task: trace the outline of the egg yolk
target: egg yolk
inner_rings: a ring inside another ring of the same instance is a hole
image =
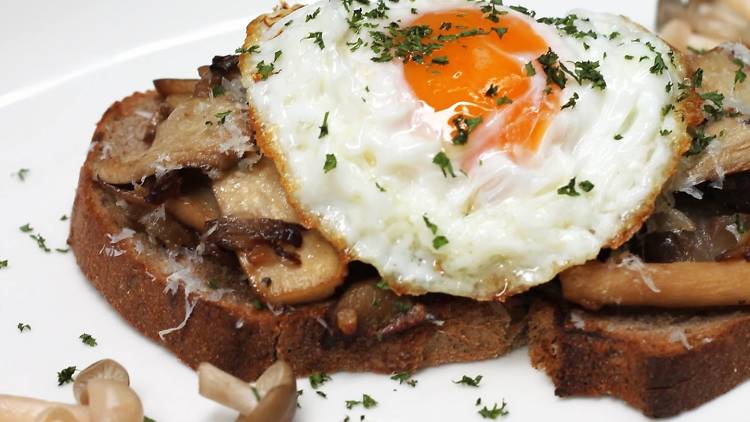
[[[443,44],[419,63],[413,60],[404,65],[405,79],[417,97],[438,112],[451,109],[455,112],[447,123],[456,129],[453,134],[454,144],[461,131],[468,135],[465,139],[468,149],[462,164],[463,168],[470,169],[485,151],[500,150],[515,156],[521,152],[535,152],[553,115],[560,108],[559,88],[548,86],[542,68],[536,63],[533,71],[528,71],[528,63],[536,62],[536,58],[548,51],[548,44],[523,19],[509,14],[497,16],[499,22],[494,22],[480,11],[462,9],[423,14],[408,24],[412,26],[425,26],[430,28],[432,38]],[[472,136],[484,128],[481,136]]]

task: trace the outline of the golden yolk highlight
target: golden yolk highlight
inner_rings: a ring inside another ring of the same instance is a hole
[[[450,36],[442,41],[443,46],[436,50],[421,63],[410,61],[404,65],[405,78],[417,97],[437,111],[452,109],[472,117],[481,116],[485,124],[492,113],[502,112],[504,120],[493,136],[483,138],[482,145],[472,145],[472,138],[469,134],[468,142],[471,152],[464,160],[464,166],[471,166],[481,153],[490,149],[497,149],[513,153],[519,147],[532,152],[536,150],[553,115],[559,108],[559,89],[543,92],[533,89],[533,78],[526,74],[525,65],[548,51],[548,44],[524,20],[510,15],[501,15],[498,22],[491,21],[481,11],[461,9],[425,14],[410,22],[410,26],[428,26],[432,31],[431,37]],[[500,37],[495,28],[504,28],[508,30]],[[513,102],[498,101],[501,97],[507,97]],[[496,92],[492,95],[487,95],[492,86]],[[543,73],[535,77],[546,78]]]

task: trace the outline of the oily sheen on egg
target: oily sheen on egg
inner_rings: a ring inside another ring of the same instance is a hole
[[[395,291],[416,294],[433,291],[485,300],[510,295],[551,280],[561,270],[594,258],[602,247],[615,246],[639,226],[661,188],[673,171],[686,139],[686,126],[672,105],[677,102],[684,71],[666,43],[622,17],[577,11],[566,19],[537,19],[524,10],[462,0],[426,0],[360,3],[334,0],[303,6],[267,27],[261,19],[250,25],[241,66],[260,147],[275,161],[291,200],[305,218],[354,258],[374,265]],[[420,41],[420,54],[397,49],[408,35]]]

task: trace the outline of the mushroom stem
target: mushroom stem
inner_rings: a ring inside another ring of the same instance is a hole
[[[232,409],[236,410],[242,414],[248,414],[252,412],[258,404],[259,399],[255,394],[249,384],[233,376],[210,364],[205,362],[200,364],[198,369],[199,381],[199,393],[203,396]]]
[[[35,422],[47,411],[52,408],[61,408],[67,411],[74,416],[77,422],[88,422],[92,419],[88,407],[77,405],[71,405],[30,398],[8,395],[0,395],[0,422]]]

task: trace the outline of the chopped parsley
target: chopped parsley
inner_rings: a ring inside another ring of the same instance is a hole
[[[326,393],[325,393],[321,391],[316,390],[315,393],[320,396],[324,398],[328,398],[327,397]]]
[[[704,73],[704,71],[702,68],[698,68],[694,73],[692,79],[692,85],[697,88],[700,88],[702,85]]]
[[[498,409],[497,403],[494,404],[492,410],[485,406],[480,410],[478,412],[483,418],[488,419],[492,419],[494,420],[500,417],[508,416],[509,412],[506,408],[508,404],[503,400],[501,405]]]
[[[257,45],[253,45],[247,48],[241,47],[236,49],[235,52],[237,54],[248,54],[259,53],[261,48]]]
[[[502,96],[502,97],[496,99],[495,103],[499,106],[503,105],[512,104],[513,102],[514,101],[510,98],[506,96]]]
[[[63,369],[59,372],[57,374],[58,386],[61,386],[65,384],[69,383],[73,381],[73,376],[76,370],[76,366],[70,366]]]
[[[377,401],[367,394],[362,394],[362,401],[356,400],[346,400],[346,408],[351,410],[354,406],[361,405],[367,409],[369,409],[376,406],[378,403]]]
[[[564,67],[558,61],[559,56],[550,49],[546,53],[538,57],[537,61],[541,64],[544,71],[547,76],[547,83],[548,85],[552,83],[556,84],[560,89],[564,89],[567,83],[567,77],[565,76]]]
[[[438,37],[437,41],[431,37],[433,33],[432,29],[427,25],[420,25],[403,28],[399,28],[397,24],[393,23],[388,28],[388,32],[371,31],[372,42],[370,47],[376,55],[371,60],[375,62],[388,62],[395,58],[401,58],[405,64],[410,61],[418,63],[423,63],[425,58],[444,45],[441,41],[458,39],[458,35],[442,36]]]
[[[256,66],[260,80],[267,80],[269,76],[275,73],[274,72],[275,68],[273,63],[267,64],[263,61],[260,61]]]
[[[615,31],[610,34],[608,38],[611,40],[613,40],[621,35],[619,32]]]
[[[436,236],[433,240],[433,248],[437,250],[450,243],[449,242],[448,240],[445,236],[439,235],[441,236]]]
[[[81,339],[82,343],[88,346],[93,347],[97,346],[98,344],[95,338],[89,334],[85,333],[84,333],[79,336],[80,340]]]
[[[327,173],[331,171],[336,168],[337,164],[337,160],[334,154],[326,154],[326,157],[323,168],[325,173]]]
[[[20,231],[25,233],[29,233],[33,231],[33,229],[28,222],[24,225],[19,227]]]
[[[55,251],[59,253],[68,253],[70,250],[70,248],[55,248]]]
[[[219,85],[216,85],[212,87],[212,93],[213,97],[217,97],[223,95],[225,92],[225,90],[223,86]]]
[[[578,93],[574,93],[568,101],[568,102],[564,104],[561,108],[561,110],[562,110],[575,107],[577,103],[577,100],[581,97],[579,97]]]
[[[382,279],[380,279],[376,284],[375,286],[380,289],[383,290],[390,290],[390,288],[388,284]]]
[[[155,422],[157,421],[147,416],[144,416],[143,422]]]
[[[525,71],[527,75],[527,76],[531,77],[536,75],[536,71],[534,67],[532,62],[530,62],[525,65]]]
[[[662,116],[665,116],[669,114],[670,112],[671,111],[675,109],[675,106],[671,103],[664,106],[661,111],[662,111]]]
[[[654,65],[649,69],[651,73],[658,75],[662,75],[665,69],[666,71],[667,67],[665,61],[664,63],[663,57],[661,53],[658,53],[655,57],[654,61]]]
[[[436,56],[438,57],[434,57],[431,59],[431,63],[441,65],[447,65],[449,62],[449,60],[447,56]]]
[[[712,104],[704,103],[703,109],[706,113],[715,119],[720,118],[723,114],[723,102],[725,98],[724,95],[718,92],[706,92],[708,93],[701,94],[700,98],[711,103]]]
[[[358,38],[355,42],[349,42],[345,43],[350,47],[350,51],[353,52],[357,50],[363,45],[364,45],[364,40],[363,42],[362,38]]]
[[[278,60],[281,56],[283,51],[279,50],[274,53],[274,59],[273,61],[274,63],[278,61]]]
[[[392,380],[398,381],[400,385],[402,384],[406,384],[412,387],[414,387],[417,385],[418,381],[411,378],[412,374],[408,372],[400,372],[392,375],[390,378]]]
[[[27,331],[31,330],[31,326],[28,324],[19,322],[17,325],[17,329],[22,333],[25,331]]]
[[[699,154],[705,150],[711,142],[715,140],[717,136],[706,136],[705,132],[702,129],[697,131],[692,138],[691,143],[689,150],[685,154],[685,156],[691,156]]]
[[[59,220],[61,221],[65,221],[69,219],[69,217],[65,214],[63,214],[60,218]]]
[[[671,134],[672,132],[671,130],[663,129],[660,131],[660,135],[663,136],[667,136]]]
[[[532,18],[536,16],[536,12],[525,7],[521,6],[509,6],[510,9],[515,11],[526,15],[532,17]]]
[[[478,387],[483,377],[482,375],[477,375],[476,377],[472,378],[466,375],[463,375],[461,379],[452,382],[456,384],[461,384],[472,387]]]
[[[747,79],[747,75],[744,71],[745,64],[744,63],[741,59],[735,58],[732,63],[736,64],[739,68],[735,73],[735,78],[734,83],[737,84],[743,83]]]
[[[606,88],[607,84],[599,70],[600,62],[586,61],[575,63],[575,73],[576,79],[579,84],[587,80],[592,82],[593,87],[602,90]]]
[[[665,87],[666,92],[669,93],[671,92],[673,87],[673,84],[670,80]]]
[[[328,122],[329,112],[327,111],[324,115],[324,117],[323,122],[321,126],[319,126],[320,131],[318,139],[320,139],[328,135],[329,131],[328,126]]]
[[[490,85],[486,91],[485,94],[486,97],[493,98],[498,95],[498,86],[493,84],[490,84]]]
[[[307,37],[303,38],[303,40],[309,39],[313,41],[321,50],[325,48],[325,44],[322,36],[322,32],[318,31],[319,32],[310,32]]]
[[[454,179],[456,177],[450,160],[445,153],[442,151],[435,155],[432,162],[438,166],[441,170],[446,179],[449,173]]]
[[[230,115],[232,111],[231,110],[227,110],[222,112],[217,113],[214,115],[218,120],[218,124],[221,125],[225,124],[226,120],[226,118]]]
[[[36,241],[38,247],[46,253],[52,252],[51,251],[51,250],[46,244],[46,239],[42,236],[38,234],[33,234],[29,236],[35,241]]]
[[[453,145],[463,145],[467,143],[470,134],[483,120],[481,116],[472,117],[468,117],[462,114],[459,114],[452,119],[451,122],[456,129],[456,131],[452,139]]]
[[[620,134],[616,134],[614,137],[614,140],[622,140],[623,138],[624,137]]]
[[[432,234],[436,234],[438,230],[438,226],[431,222],[427,216],[425,215],[423,215],[423,219],[425,223],[425,224],[431,232]]]
[[[626,55],[623,57],[627,60],[633,60],[634,58],[634,56],[632,55]]]
[[[7,268],[8,266],[8,260],[0,260],[0,269]]]
[[[321,9],[319,6],[312,14],[306,15],[305,22],[309,22],[311,20],[315,19],[318,15],[320,13]]]
[[[496,27],[491,29],[498,35],[498,37],[502,39],[504,35],[508,32],[508,28],[504,27]]]
[[[580,196],[580,194],[576,189],[576,178],[575,177],[569,180],[567,185],[558,188],[557,193],[560,195],[565,195],[569,196],[574,197]],[[583,192],[589,192],[593,190],[595,186],[593,183],[587,180],[585,180],[577,184]]]
[[[18,172],[12,173],[21,181],[25,181],[30,171],[30,170],[26,168],[22,168],[17,171]]]
[[[502,0],[489,0],[487,4],[481,7],[481,11],[486,14],[485,18],[495,23],[499,22],[499,16],[507,14],[507,12],[497,9],[497,5],[502,6],[503,3]],[[441,25],[441,29],[442,29],[446,22]],[[448,23],[448,29],[450,29],[450,23]]]
[[[327,382],[333,380],[330,376],[324,372],[317,372],[309,376],[309,382],[312,389],[317,389],[321,386]]]
[[[386,192],[386,189],[381,185],[377,182],[375,182],[376,188],[381,192]]]

